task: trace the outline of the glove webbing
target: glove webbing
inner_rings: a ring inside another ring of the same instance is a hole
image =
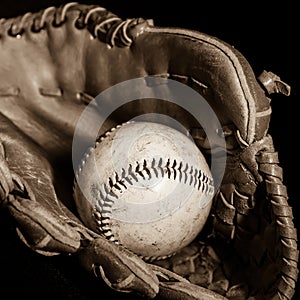
[[[226,240],[232,240],[235,246],[238,255],[241,259],[250,261],[259,268],[260,264],[267,266],[263,263],[264,255],[269,251],[274,252],[272,259],[276,261],[277,268],[279,274],[276,281],[271,282],[265,293],[274,295],[271,299],[291,299],[294,293],[295,285],[298,275],[298,271],[297,267],[299,256],[299,252],[297,248],[297,235],[293,223],[293,216],[292,209],[288,204],[288,199],[286,187],[283,183],[282,169],[279,165],[278,154],[274,149],[272,138],[268,135],[261,140],[254,143],[245,148],[240,156],[241,162],[251,171],[253,176],[258,181],[258,187],[262,186],[264,190],[263,195],[264,199],[251,199],[251,196],[244,197],[244,204],[242,196],[239,202],[232,204],[227,202],[224,197],[217,204],[219,209],[216,212],[214,228],[216,234]],[[267,229],[260,233],[259,224],[263,224]],[[271,235],[272,240],[261,241],[259,235],[268,239]],[[257,278],[253,278],[251,285],[256,285]],[[272,249],[272,242],[277,249]],[[273,233],[267,232],[269,229]]]
[[[277,294],[279,299],[291,299],[294,293],[295,285],[298,275],[297,263],[299,258],[299,252],[297,249],[297,235],[296,230],[293,224],[293,216],[292,209],[288,204],[288,197],[286,187],[282,182],[282,170],[278,165],[278,156],[276,152],[270,152],[264,151],[257,158],[259,166],[259,170],[264,179],[267,197],[271,205],[271,209],[275,219],[276,229],[279,235],[282,258],[280,264],[280,275],[281,275],[276,284],[277,288]],[[275,294],[274,298],[277,299]]]

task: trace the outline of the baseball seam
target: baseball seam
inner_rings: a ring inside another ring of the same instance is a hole
[[[112,210],[113,203],[118,200],[118,193],[122,193],[133,185],[134,181],[151,179],[153,175],[157,178],[166,178],[176,180],[185,184],[192,186],[197,189],[202,191],[206,195],[213,195],[214,191],[213,180],[202,171],[181,162],[178,164],[175,158],[172,162],[169,158],[165,161],[161,158],[158,160],[153,159],[149,166],[145,159],[142,163],[137,161],[134,167],[131,163],[127,171],[123,169],[121,175],[117,173],[108,179],[108,183],[104,183],[100,188],[95,186],[94,196],[96,199],[96,204],[94,208],[94,214],[99,231],[109,240],[118,244],[120,243],[115,237],[110,226],[111,222]],[[143,257],[144,260],[153,260],[159,258],[154,256],[152,257]],[[161,259],[166,258],[164,257],[158,257]]]

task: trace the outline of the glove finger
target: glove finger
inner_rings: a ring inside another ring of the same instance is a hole
[[[11,214],[17,222],[18,232],[21,239],[25,244],[37,252],[47,255],[55,254],[64,252],[69,253],[73,253],[80,247],[81,237],[89,235],[87,231],[76,217],[67,208],[57,196],[54,184],[54,173],[46,155],[38,145],[32,142],[32,140],[21,132],[14,124],[0,115],[0,126],[1,130],[0,135],[0,150],[2,165],[0,162],[0,186],[4,187],[5,195],[8,200],[5,204]],[[6,175],[3,182],[3,169]],[[9,184],[9,189],[5,186]],[[6,185],[2,183],[8,182]]]
[[[187,280],[179,275],[159,266],[155,265],[150,265],[151,268],[160,280],[159,285],[159,291],[158,295],[159,299],[176,300],[180,299],[181,300],[226,300],[228,299],[217,293],[213,291],[192,283]]]
[[[89,246],[78,252],[78,256],[81,264],[90,271],[94,271],[96,276],[102,277],[103,280],[112,288],[120,292],[134,292],[150,298],[154,298],[157,295],[159,287],[159,282],[157,277],[150,267],[141,259],[128,250],[101,237],[99,237],[92,242]]]
[[[197,285],[186,282],[160,282],[159,294],[159,299],[176,300],[180,299],[181,300],[226,300],[229,298],[226,298],[217,293],[210,290]]]
[[[7,208],[18,224],[18,228],[17,231],[20,238],[26,245],[36,251],[45,255],[52,255],[64,252],[69,253],[73,253],[80,247],[81,237],[78,231],[56,215],[37,202],[32,200],[10,195],[7,204]]]

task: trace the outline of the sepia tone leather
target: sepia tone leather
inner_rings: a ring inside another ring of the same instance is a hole
[[[30,13],[14,18],[0,20],[0,186],[1,203],[15,219],[18,233],[22,242],[35,251],[43,255],[77,255],[83,268],[93,272],[118,292],[131,291],[151,298],[168,299],[234,299],[228,293],[220,294],[207,288],[193,284],[171,271],[143,261],[125,249],[107,241],[97,233],[85,227],[78,217],[72,199],[73,174],[71,153],[73,135],[77,120],[84,109],[99,93],[116,84],[131,79],[150,76],[172,79],[188,85],[203,96],[214,110],[223,128],[230,128],[232,133],[228,136],[226,171],[220,188],[215,197],[210,219],[208,238],[203,241],[211,244],[222,260],[229,281],[233,287],[242,280],[246,286],[240,299],[292,299],[298,274],[298,252],[296,231],[293,222],[293,217],[276,150],[268,130],[271,114],[271,95],[274,91],[289,95],[289,86],[282,82],[278,76],[266,71],[257,79],[248,62],[240,52],[225,42],[203,33],[182,28],[157,28],[152,21],[139,18],[123,20],[100,6],[69,3],[58,7],[51,7],[36,13]],[[112,115],[100,133],[137,115],[153,112],[164,113],[176,118],[189,130],[202,151],[209,151],[204,143],[205,135],[199,123],[180,108],[152,99],[147,105],[142,101],[127,105]]]

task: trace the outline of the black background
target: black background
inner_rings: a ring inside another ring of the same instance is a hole
[[[300,225],[300,206],[298,202],[299,174],[299,153],[298,140],[300,115],[298,111],[299,93],[299,48],[297,44],[299,37],[299,18],[296,14],[297,10],[294,1],[284,1],[279,5],[273,2],[261,4],[251,1],[241,1],[239,5],[228,1],[219,2],[213,1],[183,1],[178,4],[165,1],[95,1],[81,1],[81,3],[98,4],[110,10],[122,18],[135,17],[151,18],[158,26],[174,26],[197,30],[217,37],[236,47],[248,60],[257,76],[264,70],[271,71],[280,76],[282,80],[291,85],[291,95],[287,97],[282,95],[272,95],[272,117],[269,131],[273,136],[275,147],[278,151],[281,165],[284,171],[284,182],[288,188],[289,200],[294,212],[294,222],[298,229]],[[109,289],[100,283],[96,283],[94,278],[82,272],[71,257],[66,259],[61,257],[49,258],[33,253],[20,243],[8,216],[0,209],[0,287],[0,299],[10,299],[17,297],[51,299],[117,299],[109,294]],[[52,5],[60,5],[69,1],[11,1],[5,0],[0,2],[0,17],[14,17],[29,11],[34,12]],[[133,299],[132,297],[123,295],[120,299]],[[300,298],[300,293],[296,291],[295,299]]]

